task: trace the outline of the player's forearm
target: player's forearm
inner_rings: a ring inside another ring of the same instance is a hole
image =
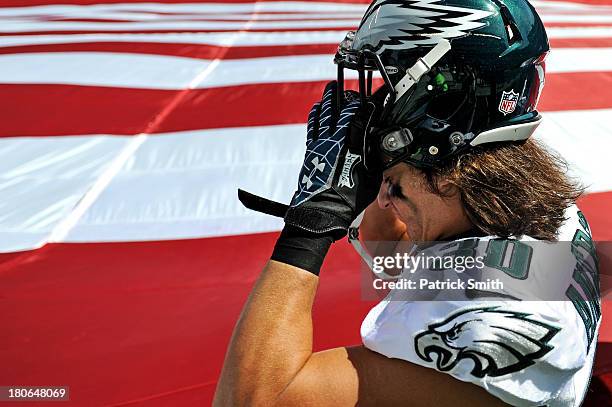
[[[362,131],[374,112],[367,107],[361,108],[359,99],[349,98],[339,105],[337,82],[330,82],[325,88],[321,102],[315,104],[309,113],[307,129],[307,152],[298,178],[299,186],[288,207],[262,198],[242,196],[248,207],[267,213],[282,214],[285,225],[277,241],[270,261],[258,281],[244,309],[231,341],[215,400],[217,406],[234,405],[275,405],[278,398],[293,382],[312,356],[312,332],[311,309],[318,281],[317,277],[324,259],[332,243],[346,235],[351,223],[374,198],[380,184],[381,173],[369,174],[362,159],[355,160],[364,150]]]
[[[399,241],[407,238],[406,231],[406,225],[398,219],[396,215],[389,209],[383,209],[379,207],[376,200],[366,208],[364,216],[360,226],[360,237],[363,242]]]
[[[259,278],[244,308],[233,334],[215,396],[214,406],[273,405],[275,400],[293,379],[312,354],[312,327],[311,310],[319,278],[310,273],[282,263],[270,261]]]
[[[360,239],[368,252],[372,257],[379,256],[392,256],[396,252],[399,242],[403,240],[409,240],[406,230],[406,225],[398,219],[396,215],[389,209],[383,209],[379,207],[377,202],[375,201],[366,208],[364,216],[360,226],[359,233]],[[400,273],[401,269],[392,270],[387,268],[386,273],[390,275],[396,275]]]

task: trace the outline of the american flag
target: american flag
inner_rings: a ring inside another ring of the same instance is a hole
[[[71,405],[156,405],[187,406],[210,403],[231,331],[253,282],[269,255],[282,221],[243,209],[235,195],[238,187],[285,203],[292,197],[304,151],[305,120],[311,104],[318,100],[326,82],[336,77],[332,56],[347,30],[356,28],[367,2],[228,0],[224,2],[76,0],[0,0],[0,370],[0,385],[70,385]],[[547,61],[546,85],[539,106],[545,120],[536,135],[571,162],[571,172],[588,186],[588,194],[579,202],[598,240],[612,240],[612,139],[612,2],[595,0],[575,1],[533,1],[547,27],[552,49]],[[359,259],[346,242],[336,243],[325,265],[315,309],[315,349],[359,343],[359,324],[373,303],[360,299]],[[599,342],[612,342],[612,321],[604,322]]]

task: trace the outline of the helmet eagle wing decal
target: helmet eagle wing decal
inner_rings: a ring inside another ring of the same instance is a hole
[[[401,49],[412,48],[422,45],[436,45],[440,38],[451,39],[467,35],[469,31],[482,27],[487,23],[479,21],[493,14],[492,12],[476,9],[438,4],[440,0],[376,0],[367,11],[363,18],[355,37],[354,47],[357,48],[366,43],[373,47],[373,51],[380,53],[387,49]]]

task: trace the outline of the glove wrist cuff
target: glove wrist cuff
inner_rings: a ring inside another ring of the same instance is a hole
[[[271,259],[277,261],[308,271],[318,276],[324,259],[330,247],[334,240],[331,236],[327,235],[314,234],[292,226],[286,225],[277,241],[272,254]]]
[[[290,207],[287,211],[284,218],[286,226],[290,226],[303,231],[302,233],[313,237],[318,237],[324,235],[331,236],[335,242],[346,235],[348,227],[351,223],[350,219],[345,219],[342,215],[339,207],[335,208],[326,208],[331,205],[327,203],[317,203],[317,207],[311,207],[311,202],[307,202],[302,205],[297,207]]]

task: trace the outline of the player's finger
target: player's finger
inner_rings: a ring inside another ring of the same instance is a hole
[[[360,106],[360,101],[352,101],[347,105],[343,107],[338,119],[338,127],[342,125],[346,125],[348,123],[352,120],[353,116],[359,112]]]
[[[347,133],[349,127],[355,115],[359,112],[360,107],[360,103],[357,99],[356,101],[349,102],[346,106],[344,106],[340,112],[336,126],[334,132],[330,138],[334,140],[339,140],[343,138]]]
[[[312,107],[310,111],[308,116],[307,127],[307,138],[306,143],[307,145],[311,142],[317,139],[318,132],[319,128],[319,116],[321,103],[317,101]]]
[[[336,81],[331,81],[326,85],[321,103],[321,111],[319,115],[319,138],[329,138],[334,126],[334,119],[335,117],[334,112],[336,104],[335,101],[337,85]]]

